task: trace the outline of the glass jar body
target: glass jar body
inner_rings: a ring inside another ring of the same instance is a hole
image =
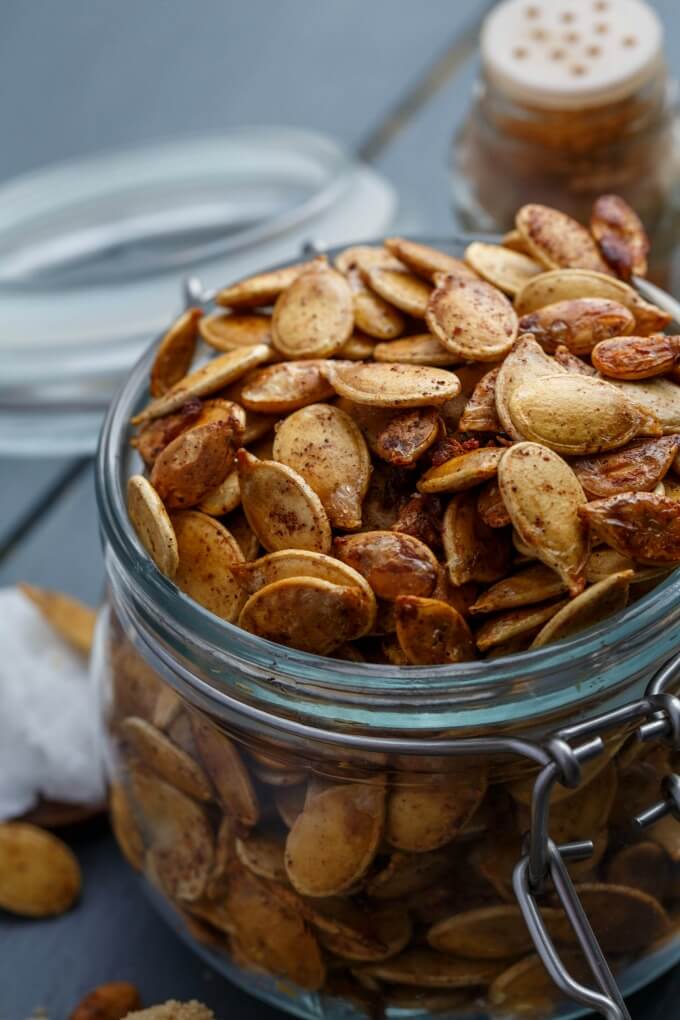
[[[112,817],[119,844],[160,911],[197,952],[251,993],[302,1017],[357,1017],[387,1009],[388,1015],[472,1017],[575,1017],[575,1006],[553,1007],[556,992],[537,963],[510,889],[513,865],[519,859],[536,765],[547,760],[540,748],[554,731],[639,699],[653,673],[680,648],[680,577],[673,575],[623,612],[582,635],[534,652],[489,661],[409,669],[321,658],[267,642],[220,620],[183,594],[144,555],[128,519],[125,502],[126,481],[139,468],[129,442],[129,419],[145,400],[151,350],[140,362],[109,412],[100,443],[96,485],[110,594],[95,652],[112,782]],[[595,857],[570,866],[627,993],[680,960],[680,940],[672,917],[678,892],[679,836],[665,823],[643,840],[633,836],[628,819],[659,799],[661,778],[671,769],[668,750],[638,748],[627,732],[609,733],[603,753],[585,771],[583,789],[554,791],[549,830],[557,842],[593,838]],[[573,973],[582,965],[558,911],[556,939]],[[469,741],[479,738],[508,739],[525,738],[523,754],[495,745],[492,755]],[[462,244],[448,246],[459,257]]]
[[[521,757],[423,754],[375,749],[375,734],[350,746],[289,732],[286,720],[270,717],[268,726],[224,707],[186,684],[187,666],[204,685],[215,681],[200,663],[155,647],[121,591],[113,589],[106,623],[100,632],[96,660],[108,737],[114,831],[124,853],[159,910],[178,933],[227,977],[269,1002],[304,1017],[360,1016],[381,1009],[421,1017],[573,1017],[579,1010],[563,1004],[532,950],[512,889],[512,874],[527,827],[535,768]],[[558,788],[553,797],[550,832],[557,843],[594,839],[594,856],[569,867],[623,990],[629,992],[679,961],[680,825],[664,821],[643,838],[632,836],[631,816],[655,801],[671,765],[666,748],[638,746],[628,732],[618,731],[608,738],[605,752],[587,768],[583,786],[575,792]],[[566,964],[578,979],[591,984],[567,924],[546,895],[542,900]],[[221,678],[236,687],[249,681],[250,667],[242,662]],[[628,696],[642,695],[649,673],[631,678]],[[534,740],[548,734],[534,723]]]
[[[676,84],[669,81],[664,67],[635,94],[610,105],[573,110],[543,109],[509,99],[483,76],[478,83],[471,109],[454,141],[451,158],[453,203],[458,220],[470,231],[504,232],[513,229],[515,211],[523,204],[536,202],[560,208],[587,224],[593,201],[599,195],[612,192],[622,195],[641,216],[652,238],[653,268],[659,281],[667,279],[674,238],[673,218],[676,214],[674,195],[677,142],[676,119]]]

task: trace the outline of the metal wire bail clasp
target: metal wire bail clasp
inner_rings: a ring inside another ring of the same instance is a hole
[[[668,741],[674,750],[680,751],[680,699],[669,690],[680,677],[680,657],[679,653],[653,676],[643,699],[559,732],[543,747],[550,759],[537,776],[532,796],[531,829],[525,839],[524,855],[514,870],[513,888],[538,953],[553,981],[565,995],[597,1012],[608,1020],[630,1020],[630,1015],[567,871],[565,859],[587,858],[594,851],[591,841],[557,847],[549,837],[550,796],[556,782],[573,789],[582,782],[582,764],[601,753],[605,744],[598,734],[626,724],[638,723],[637,737],[641,742],[657,738]],[[536,898],[548,885],[552,886],[565,912],[591,971],[597,988],[591,989],[576,981],[564,965],[543,920]],[[633,823],[642,829],[670,814],[680,822],[680,776],[672,774],[664,779],[662,786],[663,799],[636,818]],[[591,737],[578,747],[572,747],[570,740]]]

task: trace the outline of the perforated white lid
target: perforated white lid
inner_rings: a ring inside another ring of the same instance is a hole
[[[662,60],[663,30],[656,13],[642,0],[504,0],[487,16],[481,34],[481,54],[487,78],[512,99],[543,108],[568,109],[598,105],[618,100],[632,93],[651,77]]]

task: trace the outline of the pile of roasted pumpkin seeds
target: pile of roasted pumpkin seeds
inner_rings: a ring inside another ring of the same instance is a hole
[[[323,258],[241,281],[217,295],[226,312],[182,315],[159,346],[151,377],[151,403],[136,416],[133,441],[147,469],[129,480],[129,514],[140,540],[161,571],[203,607],[259,636],[293,647],[349,661],[425,665],[515,653],[569,636],[623,608],[680,563],[680,391],[675,375],[678,338],[664,334],[669,316],[640,298],[629,279],[644,274],[647,242],[637,216],[613,195],[595,204],[590,231],[552,208],[527,206],[502,245],[471,243],[463,260],[404,239],[345,250],[332,266]],[[492,765],[399,760],[333,768],[253,738],[235,738],[184,702],[150,670],[114,619],[109,645],[112,684],[110,727],[121,763],[112,796],[113,827],[127,859],[170,900],[190,934],[240,967],[345,1000],[375,1017],[387,1006],[459,1016],[485,1008],[494,1017],[547,1017],[558,995],[533,950],[510,884],[528,817],[533,777],[499,780]],[[671,767],[667,753],[619,738],[585,772],[582,788],[554,792],[550,828],[557,843],[593,838],[594,856],[569,866],[588,916],[615,970],[625,966],[677,930],[680,875],[680,828],[672,818],[656,824],[644,839],[630,836],[629,818],[658,799],[660,783]],[[542,910],[566,964],[577,979],[592,982],[562,911],[548,898]],[[196,369],[192,367],[199,338],[219,353]]]
[[[325,257],[245,279],[217,293],[224,310],[206,316],[193,307],[175,323],[160,343],[150,375],[151,402],[134,418],[136,447],[148,471],[129,480],[129,513],[139,538],[159,568],[188,595],[222,618],[270,641],[326,656],[406,666],[453,663],[526,650],[565,638],[623,608],[680,563],[680,337],[666,334],[670,316],[641,298],[628,279],[646,272],[647,239],[636,214],[615,196],[604,196],[595,203],[590,230],[555,209],[525,205],[503,244],[471,243],[462,259],[402,238],[387,239],[383,246],[347,248],[330,264]],[[217,355],[193,369],[199,337]]]
[[[463,1017],[486,1010],[493,1018],[547,1018],[559,996],[538,960],[512,888],[512,875],[528,825],[533,777],[507,774],[507,763],[372,758],[336,763],[315,758],[313,749],[298,754],[262,738],[229,735],[214,721],[182,701],[146,664],[115,620],[108,644],[113,685],[109,725],[119,764],[111,799],[113,828],[125,856],[173,906],[179,922],[195,940],[248,971],[271,976],[303,989],[345,999],[373,1018],[381,1016],[386,1005]],[[672,817],[656,824],[645,836],[631,834],[630,818],[654,802],[671,767],[668,750],[627,740],[621,734],[584,771],[584,784],[575,791],[560,787],[554,792],[549,831],[558,844],[592,838],[595,849],[591,859],[568,864],[578,892],[609,961],[617,972],[677,933],[680,922],[680,827]],[[548,894],[542,899],[542,914],[571,974],[586,983],[592,981],[564,911]]]

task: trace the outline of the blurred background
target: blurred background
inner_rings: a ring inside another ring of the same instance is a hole
[[[343,0],[332,3],[307,0],[72,0],[3,0],[0,7],[0,261],[9,249],[2,238],[3,222],[20,203],[26,203],[25,222],[31,227],[30,200],[38,192],[45,203],[51,198],[51,178],[30,178],[18,192],[6,182],[56,163],[76,161],[102,152],[225,133],[246,126],[283,126],[319,132],[338,143],[328,160],[358,174],[366,188],[325,237],[313,222],[307,240],[361,239],[385,231],[445,237],[461,227],[452,202],[453,144],[468,113],[479,66],[477,47],[481,21],[494,4],[483,0]],[[0,1019],[21,1020],[48,1003],[51,1018],[62,1018],[85,989],[114,978],[136,981],[148,1003],[173,996],[202,998],[223,1014],[264,1018],[280,1015],[226,985],[188,952],[154,914],[141,912],[133,884],[104,827],[75,844],[88,875],[89,895],[81,910],[49,924],[0,920]],[[0,278],[0,587],[22,580],[68,592],[96,606],[103,581],[93,489],[92,421],[85,422],[86,441],[63,438],[63,412],[49,411],[49,400],[67,400],[62,383],[36,410],[35,395],[15,372],[16,338],[23,324],[29,343],[35,315],[42,328],[52,315],[41,289],[3,287]],[[633,1017],[656,1020],[676,1015],[679,983],[671,976],[635,1004]],[[106,335],[109,315],[125,320],[128,299],[123,292],[113,304],[81,300],[79,328]],[[651,0],[665,25],[665,47],[671,71],[680,64],[680,7],[676,0]],[[29,357],[45,386],[59,369],[59,349],[49,346],[47,331]],[[188,141],[186,180],[212,172]],[[174,280],[168,322],[181,305],[180,287]],[[286,254],[295,256],[302,239],[297,233]],[[357,171],[357,161],[373,172]]]

